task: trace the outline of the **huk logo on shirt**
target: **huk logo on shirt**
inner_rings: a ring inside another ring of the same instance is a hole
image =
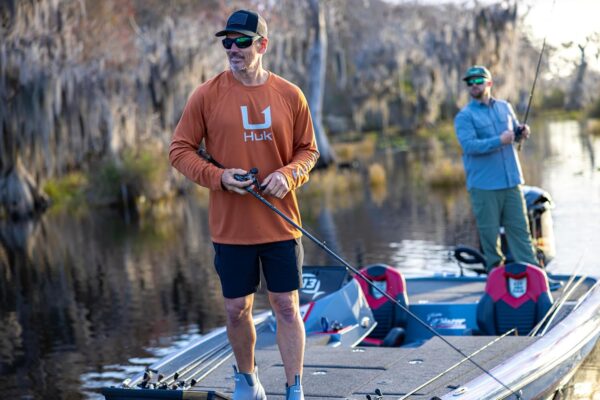
[[[245,130],[243,134],[245,142],[269,141],[273,141],[272,135],[272,131],[268,128],[271,128],[271,111],[269,106],[262,111],[262,113],[264,116],[264,123],[250,123],[248,116],[248,111],[246,106],[241,106],[241,112],[242,116],[243,126]]]

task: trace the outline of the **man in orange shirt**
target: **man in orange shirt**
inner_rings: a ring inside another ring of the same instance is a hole
[[[215,251],[215,266],[220,278],[227,317],[227,332],[236,359],[234,400],[266,399],[254,362],[256,334],[252,320],[252,307],[255,293],[259,287],[261,267],[267,284],[269,299],[277,320],[277,339],[286,375],[286,399],[304,399],[301,382],[305,337],[303,322],[300,316],[298,291],[300,287],[303,254],[300,231],[290,225],[258,201],[243,196],[252,181],[237,181],[233,175],[244,174],[255,166],[259,171],[258,178],[262,183],[264,196],[270,196],[272,204],[300,225],[300,215],[294,190],[308,180],[308,173],[314,166],[318,157],[312,122],[306,99],[298,87],[263,68],[261,59],[268,49],[267,26],[263,18],[254,11],[238,10],[230,16],[224,29],[215,35],[225,37],[222,41],[231,68],[202,84],[190,96],[172,139],[169,156],[172,165],[191,180],[210,189],[209,224]],[[196,155],[202,140],[211,155],[223,165],[236,168],[220,169]]]

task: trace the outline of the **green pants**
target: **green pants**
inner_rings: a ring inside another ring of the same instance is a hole
[[[507,189],[493,190],[470,189],[469,194],[479,233],[482,248],[486,262],[486,266],[488,270],[497,265],[503,263],[505,259],[502,253],[499,234],[500,226],[504,227],[508,247],[515,261],[523,262],[538,265],[531,239],[527,218],[524,198],[520,186]]]

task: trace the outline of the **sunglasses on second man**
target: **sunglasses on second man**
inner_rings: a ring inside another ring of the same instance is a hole
[[[482,77],[478,77],[476,78],[472,78],[468,80],[467,80],[466,84],[470,87],[474,85],[480,85],[486,82],[486,79]]]
[[[252,37],[248,36],[242,36],[235,38],[225,38],[221,41],[225,49],[231,49],[234,42],[237,48],[242,49],[250,47],[254,41],[261,36],[256,36]]]

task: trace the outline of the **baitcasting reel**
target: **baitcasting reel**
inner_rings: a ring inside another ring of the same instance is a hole
[[[245,174],[234,174],[234,179],[237,181],[241,182],[245,181],[250,180],[253,182],[250,186],[255,186],[258,190],[263,190],[265,188],[260,185],[256,176],[259,172],[257,168],[253,167],[249,172]]]

